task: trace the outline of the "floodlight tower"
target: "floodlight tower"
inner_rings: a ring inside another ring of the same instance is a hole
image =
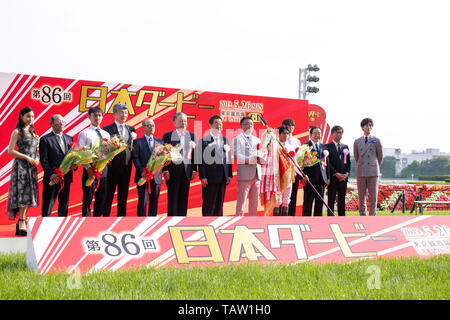
[[[313,75],[310,73],[317,72],[321,69],[315,64],[313,67],[310,63],[307,68],[300,68],[299,71],[299,99],[305,100],[307,95],[312,93],[316,93],[319,92],[319,88],[312,86],[312,87],[307,84],[313,82],[317,82],[320,80],[317,76]]]

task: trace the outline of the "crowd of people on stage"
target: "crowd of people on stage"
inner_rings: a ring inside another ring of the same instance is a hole
[[[266,161],[256,152],[261,140],[253,134],[253,122],[251,117],[243,117],[240,122],[241,133],[230,142],[222,133],[223,125],[222,117],[215,115],[209,119],[210,132],[198,140],[194,133],[187,130],[187,116],[183,113],[176,113],[173,117],[174,130],[164,134],[162,140],[155,137],[156,123],[150,118],[144,119],[142,126],[144,133],[143,137],[137,137],[135,128],[126,124],[128,116],[127,104],[119,103],[113,106],[114,122],[101,128],[104,112],[98,107],[89,108],[87,115],[91,125],[79,133],[77,145],[88,146],[100,139],[109,139],[114,136],[122,138],[129,147],[112,159],[100,175],[94,171],[91,164],[82,165],[82,217],[110,216],[114,196],[117,189],[117,216],[126,216],[128,195],[133,163],[135,168],[134,183],[143,177],[149,182],[137,187],[138,197],[137,216],[157,216],[159,198],[163,177],[167,186],[167,216],[187,216],[190,182],[198,176],[202,186],[202,216],[222,216],[226,188],[233,176],[232,167],[232,157],[237,163],[237,179],[236,216],[243,216],[248,198],[248,215],[253,217],[257,214],[262,175],[261,168]],[[69,151],[74,138],[64,133],[64,118],[56,113],[50,118],[51,132],[39,138],[34,129],[34,110],[26,106],[20,112],[16,128],[12,133],[7,152],[14,158],[6,209],[11,220],[19,216],[16,226],[16,235],[26,235],[26,215],[29,207],[37,207],[39,203],[37,169],[40,164],[43,170],[42,217],[49,217],[58,198],[58,217],[68,216],[70,189],[74,171],[79,169],[74,164],[62,180],[55,171]],[[334,208],[336,200],[338,216],[345,216],[345,198],[351,165],[349,147],[341,142],[344,130],[341,126],[334,126],[331,130],[333,141],[323,145],[321,127],[310,127],[308,145],[317,152],[317,157],[323,161],[309,167],[302,168],[281,195],[279,203],[273,210],[273,216],[295,216],[299,185],[303,185],[304,192],[302,216],[322,216],[324,192],[328,189],[328,208]],[[360,215],[366,215],[366,192],[369,198],[369,215],[376,215],[378,184],[383,153],[380,140],[371,134],[373,122],[369,117],[360,123],[364,135],[354,141],[353,152],[357,168],[357,186],[360,200],[359,209]],[[182,163],[169,163],[149,179],[146,166],[156,145],[181,145]],[[282,152],[289,153],[301,147],[300,141],[294,137],[295,121],[285,118],[276,132]],[[90,187],[84,186],[88,178],[96,178]]]

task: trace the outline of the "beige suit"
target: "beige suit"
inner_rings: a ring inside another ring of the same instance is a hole
[[[381,141],[373,135],[368,135],[366,144],[365,136],[356,139],[354,143],[353,150],[355,161],[357,165],[357,181],[359,200],[359,212],[361,216],[366,216],[366,192],[368,192],[369,200],[369,214],[372,216],[376,215],[378,188],[380,172],[380,168],[383,158],[383,151]]]
[[[249,197],[248,216],[256,216],[257,212],[259,192],[260,188],[261,170],[261,166],[257,163],[257,159],[256,155],[257,151],[257,146],[260,142],[260,139],[254,136],[246,136],[242,133],[232,140],[233,154],[238,163],[237,174],[238,185],[237,189],[236,216],[242,216],[244,212],[245,203],[247,196]]]

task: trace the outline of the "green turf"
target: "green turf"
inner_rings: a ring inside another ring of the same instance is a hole
[[[273,299],[442,299],[450,299],[450,256],[444,256],[427,259],[412,258],[368,260],[358,260],[351,263],[329,264],[304,263],[293,265],[274,264],[265,266],[256,264],[218,267],[141,269],[135,271],[101,272],[82,276],[63,274],[50,274],[45,276],[27,269],[25,254],[0,255],[0,299],[146,299],[168,299],[172,300],[213,299],[227,300],[242,299],[246,300]]]

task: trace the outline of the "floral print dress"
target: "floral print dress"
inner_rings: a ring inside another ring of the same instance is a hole
[[[38,205],[37,168],[30,165],[27,160],[15,158],[13,163],[12,170],[10,177],[10,184],[7,202],[7,211],[10,219],[15,219],[20,207],[37,207]],[[33,158],[37,158],[39,141],[38,137],[26,130],[24,130],[24,136],[17,141],[17,147],[19,152]]]

